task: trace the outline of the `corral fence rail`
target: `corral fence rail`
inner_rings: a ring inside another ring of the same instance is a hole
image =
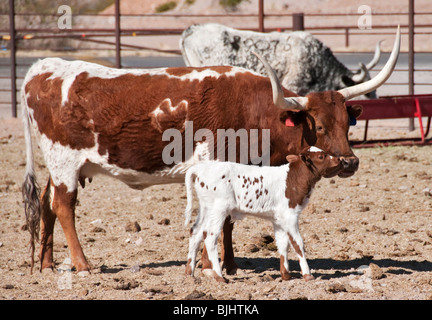
[[[390,83],[390,85],[408,85],[408,94],[414,94],[414,86],[432,85],[432,83],[422,82],[414,82],[414,75],[415,71],[432,72],[432,69],[414,69],[414,62],[415,49],[414,40],[416,35],[432,35],[432,24],[414,24],[415,16],[432,15],[432,12],[414,12],[414,0],[408,0],[407,13],[377,12],[372,13],[374,17],[387,16],[395,16],[394,23],[388,24],[374,24],[373,30],[361,30],[357,24],[345,25],[336,24],[327,26],[306,23],[310,18],[317,22],[317,18],[334,18],[352,16],[352,21],[357,21],[359,14],[343,14],[337,13],[327,14],[317,13],[265,14],[262,0],[258,0],[258,14],[230,14],[226,15],[216,14],[203,15],[185,14],[120,14],[120,0],[115,0],[115,14],[84,14],[76,15],[72,17],[96,17],[114,20],[114,26],[107,28],[50,28],[16,27],[15,21],[17,17],[30,19],[35,17],[50,18],[58,18],[62,15],[56,12],[51,14],[15,13],[15,0],[9,0],[9,13],[0,15],[0,19],[9,18],[9,28],[0,28],[0,42],[2,51],[10,51],[10,61],[0,67],[10,66],[10,75],[0,75],[0,81],[10,80],[10,88],[0,87],[0,93],[10,92],[10,101],[0,101],[0,105],[11,105],[12,117],[17,117],[17,80],[22,80],[23,76],[17,76],[17,67],[29,67],[25,63],[17,64],[17,51],[22,43],[26,43],[25,50],[40,49],[27,44],[35,40],[46,39],[70,39],[93,44],[94,47],[88,45],[83,48],[66,48],[66,50],[113,50],[115,58],[115,67],[122,68],[122,52],[133,50],[146,50],[174,54],[181,54],[178,49],[164,49],[128,43],[125,40],[131,37],[179,36],[185,28],[126,28],[121,26],[121,17],[130,17],[147,18],[160,17],[175,19],[202,19],[202,22],[209,22],[216,18],[221,19],[239,18],[252,20],[255,25],[246,29],[264,32],[286,30],[300,30],[305,29],[315,35],[335,36],[343,39],[345,47],[350,47],[350,40],[352,36],[393,35],[397,24],[401,25],[402,35],[408,38],[408,69],[399,68],[395,71],[408,72],[408,81],[404,83]],[[279,27],[266,26],[267,20],[276,18],[282,20],[286,25],[281,28]]]

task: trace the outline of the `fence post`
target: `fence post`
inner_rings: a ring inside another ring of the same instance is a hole
[[[116,60],[116,68],[121,68],[121,56],[120,49],[121,51],[120,44],[120,0],[115,0],[115,32]]]
[[[304,13],[293,13],[292,19],[293,17],[293,24],[292,22],[293,27],[293,31],[303,31],[304,29]]]
[[[259,32],[264,32],[264,6],[263,4],[264,0],[259,0],[258,7],[258,18]]]
[[[349,47],[349,27],[346,27],[345,30],[345,47]]]
[[[414,93],[414,37],[414,0],[409,0],[409,28],[408,32],[409,36],[408,43],[409,41],[408,47],[409,45],[408,54],[408,60],[409,82],[409,95],[413,95]],[[409,131],[413,131],[415,128],[414,122],[414,118],[409,118]]]
[[[11,97],[12,117],[16,118],[17,116],[16,88],[16,57],[15,22],[15,13],[14,0],[9,0],[9,21],[10,43],[10,56],[11,68],[10,72],[11,84]]]

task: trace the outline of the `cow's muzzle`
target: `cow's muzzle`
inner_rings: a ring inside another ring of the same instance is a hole
[[[359,164],[359,160],[356,156],[346,157],[342,156],[338,158],[342,161],[341,162],[343,167],[342,171],[338,174],[339,177],[344,178],[352,176],[358,170]]]

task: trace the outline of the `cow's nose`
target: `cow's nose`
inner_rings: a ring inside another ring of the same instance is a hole
[[[339,157],[339,159],[344,169],[346,169],[350,167],[350,162],[344,157]]]
[[[359,165],[359,160],[356,156],[346,157],[340,156],[339,158],[343,167],[342,171],[337,175],[342,178],[346,178],[351,176],[355,174],[355,173],[358,169]]]

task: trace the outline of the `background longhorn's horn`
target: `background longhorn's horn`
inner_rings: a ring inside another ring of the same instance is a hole
[[[352,76],[352,80],[356,83],[362,82],[366,77],[368,72],[367,68],[366,67],[363,63],[360,62],[359,64],[360,66],[359,73],[355,74]]]
[[[377,42],[374,56],[372,60],[366,65],[367,70],[369,70],[370,71],[373,67],[377,66],[376,65],[379,61],[381,56],[381,52],[380,45],[384,40],[381,40]]]
[[[337,91],[344,96],[346,100],[368,93],[376,89],[382,85],[389,78],[393,71],[395,67],[398,57],[400,50],[400,43],[401,39],[400,32],[400,26],[398,25],[395,42],[390,56],[387,62],[381,71],[372,79],[367,81],[350,87],[344,88]]]
[[[273,101],[276,106],[281,109],[285,110],[300,111],[305,109],[309,98],[303,97],[289,97],[285,98],[280,82],[275,72],[264,58],[257,53],[256,52],[252,52],[263,64],[267,72],[269,78],[271,82],[273,95]]]

